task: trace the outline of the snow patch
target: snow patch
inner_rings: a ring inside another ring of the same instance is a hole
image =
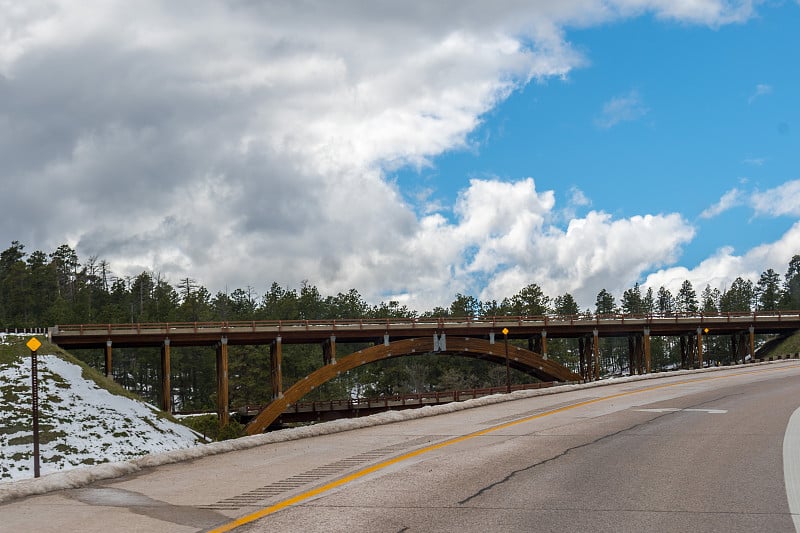
[[[83,369],[54,355],[39,355],[40,469],[43,476],[54,473],[100,463],[114,463],[153,453],[195,446],[199,437],[188,428],[160,417],[155,408],[143,402],[113,394],[82,376]],[[33,477],[33,462],[31,416],[31,377],[30,358],[26,357],[0,368],[0,410],[5,415],[0,431],[0,482],[14,481]]]

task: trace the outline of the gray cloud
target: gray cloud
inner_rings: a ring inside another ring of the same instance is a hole
[[[483,229],[437,224],[432,216],[418,217],[394,185],[384,179],[383,169],[424,162],[445,151],[463,145],[483,114],[531,79],[565,75],[583,60],[563,39],[564,26],[595,24],[647,10],[661,16],[714,25],[747,16],[740,6],[721,1],[683,2],[684,13],[664,2],[520,2],[308,2],[114,2],[80,3],[32,0],[15,6],[0,19],[0,160],[3,164],[0,203],[0,242],[15,240],[48,251],[67,241],[83,255],[107,258],[118,275],[135,275],[144,268],[159,271],[173,281],[189,275],[214,289],[273,281],[292,285],[305,278],[330,291],[356,287],[370,297],[414,292],[412,305],[424,307],[474,285],[475,274],[497,287],[511,285],[492,281],[497,273],[464,261],[467,250],[478,247],[480,260],[505,249],[502,241],[443,238]],[[501,238],[510,228],[491,226],[491,234]],[[533,225],[526,230],[536,233],[547,226]],[[510,261],[517,256],[504,250],[501,255]],[[462,212],[464,225],[476,219]]]

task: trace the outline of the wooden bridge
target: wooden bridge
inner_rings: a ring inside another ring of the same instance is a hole
[[[307,392],[346,371],[381,359],[427,353],[439,353],[485,359],[524,371],[544,381],[571,381],[600,379],[599,337],[628,337],[632,373],[650,373],[650,336],[680,336],[684,359],[694,366],[703,364],[703,338],[708,335],[731,335],[732,350],[737,356],[754,355],[754,334],[784,333],[800,329],[800,311],[706,314],[676,314],[669,316],[613,315],[589,317],[584,316],[397,318],[383,319],[276,321],[57,325],[48,330],[51,341],[66,349],[104,349],[106,375],[111,375],[113,347],[161,347],[162,409],[171,411],[170,376],[170,347],[175,346],[215,346],[217,354],[218,413],[222,424],[228,421],[228,345],[270,345],[273,402],[248,425],[249,434],[261,432],[289,405],[300,400]],[[285,391],[282,382],[282,344],[321,344],[323,366]],[[581,362],[579,375],[548,358],[547,338],[577,338]],[[336,342],[369,343],[373,346],[336,360]],[[526,339],[528,349],[507,344],[508,339]]]

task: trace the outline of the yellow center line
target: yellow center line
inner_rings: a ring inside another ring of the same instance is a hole
[[[221,533],[226,532],[259,519],[365,476],[411,458],[455,444],[504,429],[563,412],[605,401],[627,396],[675,386],[708,381],[738,377],[744,375],[778,371],[786,368],[762,369],[736,373],[732,375],[717,376],[684,380],[678,382],[656,385],[632,391],[627,391],[604,397],[590,399],[515,420],[456,437],[409,452],[388,460],[372,465],[316,488],[307,491],[229,522],[209,531],[209,533]],[[793,369],[798,365],[792,365]]]

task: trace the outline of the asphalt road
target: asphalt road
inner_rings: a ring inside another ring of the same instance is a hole
[[[785,468],[799,470],[800,450],[783,451],[790,418],[800,405],[800,365],[795,361],[590,388],[509,402],[427,418],[277,444],[147,470],[136,475],[0,505],[0,531],[178,531],[223,530],[237,526],[236,531],[412,532],[447,531],[795,531],[784,479]]]

